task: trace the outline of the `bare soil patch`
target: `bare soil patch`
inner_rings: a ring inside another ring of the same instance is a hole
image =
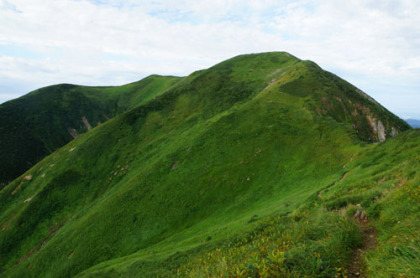
[[[367,277],[365,273],[365,267],[363,257],[366,252],[375,248],[377,244],[377,234],[375,228],[370,225],[368,219],[365,215],[361,214],[355,217],[355,221],[359,227],[362,232],[362,245],[358,248],[353,251],[352,258],[348,267],[347,268],[348,277],[351,278],[361,277],[365,278]]]

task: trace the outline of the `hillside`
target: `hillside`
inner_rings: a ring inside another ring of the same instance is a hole
[[[149,100],[163,92],[180,79],[180,78],[151,76],[138,82],[118,87],[90,87],[65,84],[51,86],[37,90],[15,100],[10,101],[0,105],[0,188],[19,176],[43,158],[79,135],[117,115]]]
[[[352,216],[373,227],[377,244],[363,259],[364,272],[374,277],[387,277],[402,274],[412,278],[419,275],[419,206],[419,131],[409,131],[409,126],[352,85],[308,61],[302,61],[286,53],[264,53],[236,57],[186,77],[157,97],[131,108],[126,101],[127,111],[85,133],[45,158],[0,191],[0,268],[4,277],[172,277],[274,277],[291,276],[330,277],[342,275],[354,265],[356,249],[364,247],[363,229]],[[368,144],[388,139],[381,144]]]

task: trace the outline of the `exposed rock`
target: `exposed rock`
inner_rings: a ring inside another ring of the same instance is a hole
[[[69,133],[73,138],[74,139],[78,137],[78,134],[76,130],[72,128],[69,128],[67,129]]]
[[[85,116],[82,116],[82,120],[88,131],[92,129],[92,128],[90,124]]]
[[[376,135],[379,142],[382,142],[386,140],[386,131],[385,127],[381,121],[377,121],[377,119],[368,115],[366,117],[371,127],[374,134]]]
[[[386,131],[384,126],[382,122],[379,120],[377,124],[377,130],[378,140],[381,142],[385,141],[386,137]]]
[[[392,127],[391,130],[391,136],[394,137],[398,134],[398,133],[394,127]]]

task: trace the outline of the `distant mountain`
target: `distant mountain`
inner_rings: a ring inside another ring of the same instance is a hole
[[[2,130],[20,140],[18,130],[30,129],[29,135],[50,135],[39,140],[51,148],[51,153],[0,190],[0,276],[5,277],[341,277],[361,275],[367,277],[419,277],[419,252],[420,174],[418,170],[420,154],[420,130],[415,130],[354,86],[309,61],[303,61],[283,51],[238,56],[182,78],[155,77],[138,82],[150,84],[130,91],[125,88],[104,89],[61,86],[37,92],[46,103],[28,113],[23,109],[35,102],[27,101],[3,116],[3,122],[14,121],[21,111],[26,117],[19,126],[9,125]],[[54,150],[57,129],[70,142]],[[73,140],[67,128],[76,129],[78,136]],[[103,123],[88,131],[86,120],[93,127],[98,120]],[[30,115],[42,118],[32,124]],[[109,120],[101,118],[105,112]]]
[[[90,87],[65,84],[50,86],[37,90],[17,99],[4,103],[0,105],[0,188],[26,171],[44,157],[83,133],[125,111],[150,100],[160,94],[181,79],[176,77],[164,77],[154,75],[137,82],[117,87]]]
[[[420,120],[414,119],[405,119],[405,120],[411,127],[416,128],[420,128]]]

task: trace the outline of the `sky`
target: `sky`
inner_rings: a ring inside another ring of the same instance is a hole
[[[338,1],[334,0],[201,0],[154,0],[150,1],[130,0],[0,0],[0,103],[18,97],[38,88],[59,83],[70,83],[84,85],[120,85],[139,80],[151,74],[186,76],[194,71],[207,68],[226,59],[242,54],[272,51],[286,51],[302,60],[312,60],[323,68],[340,76],[373,97],[384,106],[402,118],[420,118],[420,6],[418,0],[381,1],[361,0]]]

